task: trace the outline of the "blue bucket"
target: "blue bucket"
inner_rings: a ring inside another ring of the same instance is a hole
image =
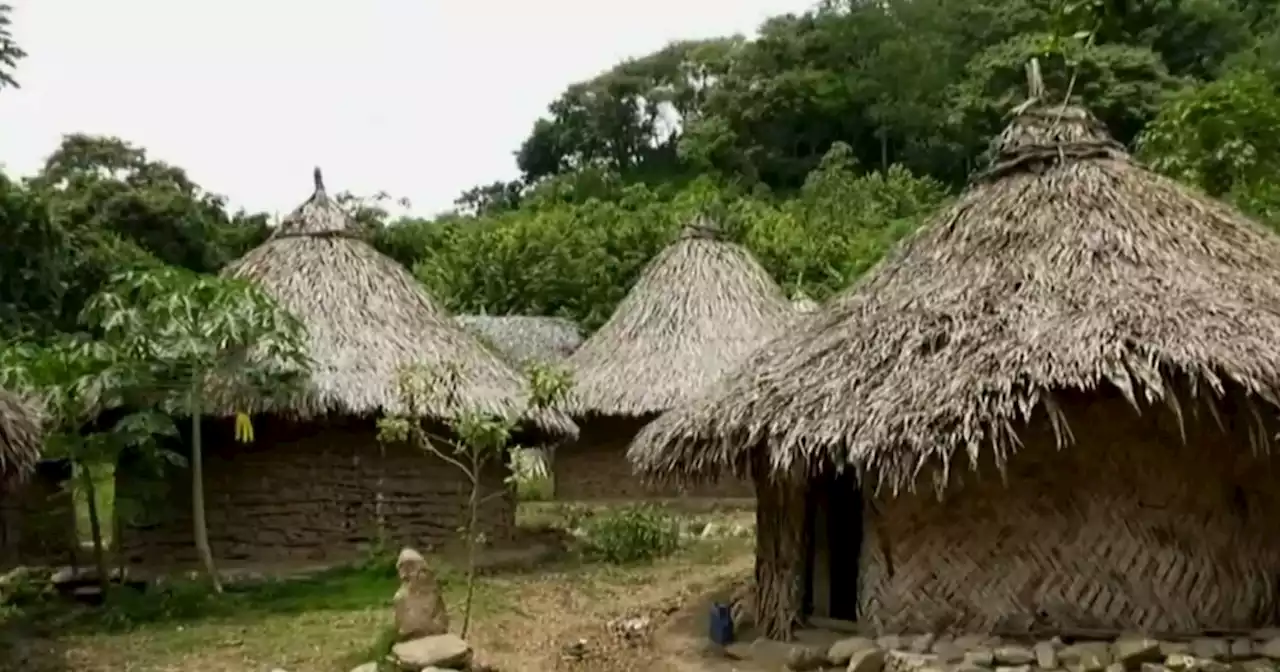
[[[730,606],[722,603],[716,603],[711,606],[709,634],[710,640],[717,645],[724,646],[734,642],[734,625]]]

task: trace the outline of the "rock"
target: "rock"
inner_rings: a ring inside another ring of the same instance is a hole
[[[882,672],[885,665],[886,655],[882,649],[873,647],[861,649],[853,653],[849,660],[846,668],[847,672]],[[835,663],[834,659],[830,662]]]
[[[1125,635],[1116,640],[1112,646],[1115,661],[1121,664],[1125,669],[1135,669],[1143,663],[1158,662],[1163,658],[1160,652],[1160,643],[1156,640],[1139,636]]]
[[[959,647],[967,651],[973,649],[998,645],[998,642],[994,641],[992,637],[986,635],[970,634],[957,636],[953,642]]]
[[[1159,645],[1160,653],[1166,657],[1177,654],[1189,654],[1191,650],[1190,642],[1174,641],[1161,641]]]
[[[1035,644],[1033,648],[1037,666],[1044,670],[1051,670],[1058,667],[1058,660],[1057,649],[1052,641],[1040,641]]]
[[[788,664],[794,644],[761,637],[753,641],[746,650],[744,658],[750,660],[761,667],[775,669],[783,668]]]
[[[1027,665],[1036,661],[1036,656],[1033,650],[1026,647],[1018,646],[1003,646],[996,648],[993,652],[993,658],[995,663],[1000,666],[1018,666]]]
[[[710,539],[716,536],[720,533],[719,527],[713,522],[708,522],[702,530],[699,536],[702,539]]]
[[[911,638],[907,645],[908,650],[915,653],[929,653],[936,638],[935,634],[927,633]]]
[[[963,659],[965,663],[976,666],[985,667],[992,667],[995,663],[994,654],[991,649],[979,647],[971,649],[964,653]]]
[[[1253,642],[1247,638],[1238,638],[1232,640],[1229,645],[1229,660],[1234,661],[1242,661],[1252,658],[1254,654],[1254,649]]]
[[[1280,636],[1268,638],[1268,639],[1255,646],[1254,650],[1256,654],[1274,660],[1280,660]]]
[[[864,637],[849,637],[833,643],[828,649],[827,657],[831,665],[846,665],[855,653],[869,649],[876,648],[874,640]]]
[[[1106,667],[1106,672],[1126,672],[1126,669],[1123,663],[1117,662],[1113,662]]]
[[[1227,640],[1216,638],[1199,638],[1191,641],[1191,652],[1194,657],[1219,661],[1224,661],[1228,659],[1230,655],[1230,646]]]
[[[1006,666],[999,666],[995,667],[995,672],[1031,672],[1032,667],[1029,663],[1024,665]]]
[[[472,652],[470,645],[454,634],[442,634],[418,638],[397,644],[393,646],[392,653],[397,665],[403,669],[419,671],[429,667],[457,668],[464,667],[470,663]]]
[[[354,668],[349,672],[378,672],[378,664],[375,662],[368,662]]]
[[[1168,672],[1168,668],[1159,663],[1142,663],[1139,668],[1140,672]]]
[[[1107,642],[1082,642],[1063,647],[1058,653],[1059,662],[1070,672],[1103,672],[1112,661],[1110,646]]]
[[[886,651],[885,655],[884,668],[886,672],[940,672],[946,667],[939,663],[937,656],[896,650],[897,651]]]
[[[401,585],[393,598],[394,617],[399,636],[402,641],[447,633],[449,623],[446,608],[435,576],[420,553],[409,547],[401,551],[396,566]]]
[[[1266,659],[1253,659],[1239,662],[1232,666],[1232,670],[1238,670],[1241,672],[1275,672],[1276,668],[1275,663]]]
[[[904,648],[903,638],[898,635],[887,635],[876,638],[875,642],[878,647],[886,651],[900,650]]]
[[[1260,642],[1275,639],[1280,639],[1280,628],[1264,628],[1253,631],[1251,634],[1252,639]]]
[[[1206,658],[1202,658],[1189,654],[1173,654],[1165,658],[1165,667],[1178,672],[1225,672],[1231,668],[1225,663]]]
[[[963,661],[965,656],[966,650],[958,645],[954,640],[942,640],[934,643],[931,652],[937,656],[941,662],[953,663]]]
[[[807,645],[792,645],[786,656],[785,668],[793,672],[812,672],[826,667],[828,662],[825,649]]]

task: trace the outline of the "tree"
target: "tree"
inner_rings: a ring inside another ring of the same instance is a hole
[[[158,448],[156,438],[177,434],[172,421],[164,414],[149,408],[151,385],[143,363],[126,356],[107,343],[80,336],[58,338],[47,344],[13,341],[0,350],[0,381],[5,387],[27,391],[38,400],[46,421],[45,456],[49,459],[66,459],[70,461],[82,492],[87,499],[95,566],[104,598],[108,593],[109,573],[94,475],[102,467],[116,464],[122,451],[133,448],[152,460],[162,458],[180,464],[178,456]],[[101,421],[107,412],[121,410],[105,426]]]
[[[304,351],[306,331],[297,319],[280,308],[270,296],[247,281],[207,276],[172,268],[127,271],[116,276],[85,307],[86,322],[120,355],[141,363],[146,382],[154,388],[158,407],[191,420],[191,466],[194,539],[198,554],[216,591],[222,589],[209,545],[205,519],[201,420],[208,411],[228,411],[232,400],[248,396],[277,397],[296,393],[311,368]]]
[[[19,61],[26,57],[27,53],[16,43],[11,33],[12,22],[11,18],[12,6],[8,4],[0,4],[0,89],[7,87],[16,88],[20,87],[13,74]]]
[[[404,415],[387,415],[379,420],[379,440],[389,442],[407,442],[455,467],[468,480],[469,490],[465,522],[460,531],[464,536],[467,550],[467,590],[460,636],[466,638],[469,628],[475,584],[478,547],[486,541],[477,529],[480,507],[488,500],[511,495],[507,487],[491,493],[483,492],[484,474],[496,461],[511,457],[512,437],[528,412],[549,408],[560,402],[569,387],[569,379],[563,372],[535,364],[529,368],[530,399],[524,411],[505,416],[491,415],[461,404],[459,398],[460,372],[455,366],[439,370],[413,364],[402,370],[397,383],[404,410]],[[442,436],[433,431],[433,419],[426,414],[426,407],[436,405],[440,407],[461,410],[441,419],[448,435]]]

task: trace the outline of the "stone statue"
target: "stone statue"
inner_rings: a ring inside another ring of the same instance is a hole
[[[428,566],[424,557],[415,549],[405,548],[400,552],[396,565],[400,586],[393,599],[395,623],[401,641],[448,633],[449,625],[447,611],[435,576]]]

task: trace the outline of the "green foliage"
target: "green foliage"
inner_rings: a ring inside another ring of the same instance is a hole
[[[17,88],[19,85],[13,74],[18,62],[27,56],[26,52],[15,42],[11,31],[12,21],[10,17],[12,13],[12,6],[8,4],[0,4],[0,89],[7,87]]]
[[[669,555],[679,548],[680,536],[678,520],[667,512],[653,505],[639,504],[589,517],[583,523],[583,551],[587,558],[614,564],[622,564],[649,561]]]

